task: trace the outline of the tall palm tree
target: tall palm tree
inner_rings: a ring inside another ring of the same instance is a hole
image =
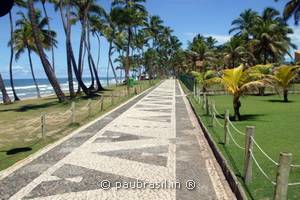
[[[112,11],[112,15],[115,21],[121,26],[122,26],[126,27],[127,35],[126,57],[127,63],[126,61],[125,70],[125,78],[127,81],[129,77],[130,63],[130,49],[132,45],[133,31],[133,27],[139,26],[143,24],[146,19],[147,13],[147,12],[143,4],[146,0],[113,0],[112,3],[113,10]]]
[[[254,34],[253,39],[250,43],[250,47],[258,59],[260,61],[266,64],[269,62],[276,62],[281,61],[286,54],[290,55],[289,52],[290,48],[297,48],[291,41],[289,34],[293,33],[293,31],[283,20],[280,16],[280,13],[272,8],[266,8],[263,12],[262,16],[258,19],[254,28]]]
[[[50,17],[49,19],[48,14],[46,7],[46,2],[49,1],[47,2],[52,3],[55,1],[53,0],[41,0],[43,11],[43,12],[45,16],[48,20],[49,21],[50,21]],[[54,50],[54,46],[51,46],[51,54],[52,64],[53,70],[55,73],[55,59]],[[48,21],[47,28],[48,26],[48,30],[50,33],[51,29],[50,22],[49,23]]]
[[[16,13],[22,18],[16,21],[17,28],[14,33],[13,42],[14,42],[13,46],[16,51],[16,59],[18,60],[21,54],[25,52],[27,50],[33,80],[36,87],[38,99],[39,98],[41,97],[40,92],[35,76],[33,68],[32,57],[32,52],[37,52],[36,46],[34,42],[33,32],[32,25],[28,17],[26,17],[24,13],[20,12]],[[51,49],[52,46],[56,46],[56,39],[55,41],[56,34],[55,32],[44,28],[47,26],[48,22],[48,18],[41,18],[41,14],[37,11],[35,15],[36,22],[38,29],[38,33],[42,43],[43,48],[47,49],[47,50]]]
[[[253,28],[259,16],[257,12],[252,10],[253,9],[248,9],[243,12],[242,12],[238,18],[232,21],[232,27],[229,32],[230,34],[234,32],[236,32],[235,36],[241,36],[246,39],[248,40],[251,38],[249,37],[253,35]]]
[[[20,99],[17,95],[14,85],[13,74],[13,67],[14,51],[13,45],[10,45],[10,60],[9,67],[10,83],[12,90],[14,98],[15,101],[19,101]],[[12,11],[9,12],[10,31],[10,40],[12,44],[13,42],[13,38],[14,28],[12,15]],[[15,6],[22,7],[26,7],[26,4],[24,0],[15,0],[14,3]]]
[[[245,58],[252,54],[246,49],[243,42],[244,40],[240,37],[232,37],[229,42],[225,43],[224,48],[224,58],[225,62],[229,67],[230,68],[234,68],[239,64],[245,62]]]
[[[0,74],[0,88],[2,95],[4,105],[5,104],[10,104],[11,102],[10,98],[6,90],[5,86],[1,73]]]
[[[57,97],[60,102],[64,102],[66,99],[64,94],[55,75],[50,63],[48,60],[43,48],[42,42],[40,37],[39,30],[38,26],[36,22],[36,13],[33,0],[28,0],[29,17],[32,25],[32,32],[36,47],[38,53],[44,69],[49,81],[51,84]]]
[[[293,16],[294,16],[296,26],[297,25],[298,25],[300,17],[300,0],[289,0],[285,6],[283,14],[284,20],[287,20]],[[277,1],[279,0],[274,0]]]

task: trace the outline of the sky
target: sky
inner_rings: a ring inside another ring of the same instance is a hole
[[[282,11],[287,0],[283,0],[276,2],[273,0],[147,0],[146,7],[150,15],[159,15],[163,20],[165,25],[170,27],[174,30],[174,34],[182,41],[184,49],[187,45],[187,41],[192,39],[197,34],[201,34],[207,36],[213,36],[218,40],[220,44],[226,42],[230,37],[228,30],[230,29],[232,20],[238,17],[240,13],[249,8],[261,13],[265,7],[272,7]],[[59,14],[55,12],[52,5],[47,5],[48,13],[51,19],[50,24],[52,29],[54,29],[57,33],[58,46],[55,50],[56,68],[57,77],[67,77],[66,69],[65,44],[65,38]],[[8,71],[10,52],[7,44],[9,40],[9,25],[8,16],[0,17],[0,72],[6,80],[9,76]],[[18,60],[13,62],[14,74],[14,78],[31,78],[28,58],[26,52]],[[103,37],[101,40],[100,69],[100,77],[104,77],[108,74],[106,72],[108,56],[108,44]],[[46,78],[43,68],[37,55],[33,55],[34,72],[38,78]],[[80,27],[77,25],[72,28],[72,38],[73,48],[77,56],[78,50],[80,34]],[[300,26],[296,27],[292,19],[288,22],[294,30],[294,34],[291,37],[294,43],[300,48]],[[106,10],[110,10],[110,0],[97,0]],[[97,53],[97,42],[93,38],[92,45],[93,53],[96,59]],[[14,7],[13,14],[14,21],[19,17],[15,14],[20,9]],[[35,8],[41,8],[41,5],[37,3]],[[88,76],[88,72],[84,71],[84,76]],[[113,74],[109,72],[110,77]],[[50,52],[47,54],[50,56]]]

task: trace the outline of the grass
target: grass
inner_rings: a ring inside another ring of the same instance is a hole
[[[258,96],[248,96],[241,99],[242,104],[241,111],[243,118],[241,122],[232,122],[238,129],[244,131],[246,126],[255,126],[255,139],[259,145],[263,148],[268,155],[276,161],[278,161],[280,152],[288,152],[293,154],[293,164],[300,164],[300,133],[299,135],[300,125],[299,121],[300,117],[300,95],[289,95],[290,103],[283,103],[281,97],[275,95],[262,97]],[[200,106],[190,94],[188,97],[199,115],[217,144],[219,149],[229,162],[231,167],[244,187],[250,199],[273,199],[274,188],[269,181],[265,179],[256,166],[253,167],[253,182],[249,184],[245,185],[242,178],[243,173],[244,151],[237,148],[231,140],[229,146],[224,146],[224,129],[218,126],[212,127],[210,117],[205,115],[201,104]],[[257,148],[254,148],[254,154],[259,163],[267,174],[275,181],[277,169],[277,167],[263,156]],[[233,114],[232,103],[232,96],[220,95],[218,96],[210,96],[209,99],[214,100],[218,111],[223,115],[227,108]],[[300,199],[300,186],[289,186],[289,195],[288,199],[295,200]],[[300,168],[292,168],[289,182],[300,182]],[[231,129],[234,137],[241,146],[245,146],[245,138]],[[218,119],[223,122],[222,116]]]
[[[49,144],[54,142],[70,133],[79,127],[104,114],[134,96],[134,91],[132,88],[129,96],[125,95],[126,86],[114,86],[101,94],[104,98],[103,111],[101,111],[100,102],[100,96],[98,96],[91,98],[91,113],[89,116],[87,105],[89,99],[83,96],[63,103],[59,103],[56,98],[52,96],[39,99],[30,99],[17,102],[13,104],[7,105],[0,104],[0,167],[0,171],[7,168],[12,165]],[[46,114],[46,141],[42,140],[41,127],[41,122],[40,118],[42,114]],[[75,102],[76,114],[76,124],[71,124],[70,112],[65,113],[70,109],[72,102]],[[149,81],[142,81],[137,84],[140,85],[142,90],[147,90],[150,86]],[[112,106],[111,98],[112,90],[114,94],[114,103]],[[158,83],[157,79],[154,83]]]

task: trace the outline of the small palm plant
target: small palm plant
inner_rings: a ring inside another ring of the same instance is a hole
[[[284,98],[284,102],[288,102],[288,90],[292,83],[292,82],[296,77],[300,68],[300,66],[281,66],[275,71],[274,75],[270,75],[268,76],[271,81],[275,82],[275,84],[277,88],[281,88],[283,93]]]
[[[209,86],[207,81],[217,76],[216,73],[217,75],[216,71],[212,70],[208,70],[205,72],[201,72],[193,71],[192,70],[191,75],[194,77],[197,84],[202,86],[202,93],[207,92],[207,87]]]
[[[213,78],[208,80],[207,83],[210,84],[218,83],[223,85],[226,90],[233,96],[234,117],[236,121],[240,121],[241,120],[240,109],[241,106],[240,97],[244,95],[249,92],[251,92],[265,86],[267,82],[263,77],[263,76],[259,71],[251,69],[252,68],[244,70],[244,66],[243,65],[239,66],[239,67],[231,69],[227,69],[222,71],[222,76],[220,77]]]
[[[274,68],[273,64],[268,64],[264,65],[260,64],[261,65],[256,65],[251,68],[253,70],[259,71],[262,74],[266,76],[271,75],[273,71],[273,66]],[[265,89],[266,89],[265,87],[261,87],[260,89],[259,87],[259,94],[260,96],[264,96],[265,94]]]

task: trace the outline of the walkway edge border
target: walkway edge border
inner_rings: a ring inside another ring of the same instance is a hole
[[[235,195],[237,199],[238,200],[248,200],[248,198],[244,190],[233,171],[231,170],[227,161],[219,150],[215,142],[212,138],[208,130],[205,126],[200,117],[198,116],[196,111],[194,107],[189,98],[187,98],[190,105],[202,129],[206,139],[216,159],[219,164],[228,183],[232,191]]]
[[[16,163],[0,172],[0,180],[4,179],[5,178],[17,170],[36,159],[45,153],[46,153],[55,147],[72,137],[93,124],[97,122],[111,113],[135,99],[154,88],[160,85],[163,81],[164,80],[160,80],[159,82],[151,86],[147,89],[141,93],[129,99],[122,103],[118,106],[107,112],[95,119],[82,126],[58,140],[53,143],[51,143],[40,149],[34,153],[23,159],[17,162]]]

